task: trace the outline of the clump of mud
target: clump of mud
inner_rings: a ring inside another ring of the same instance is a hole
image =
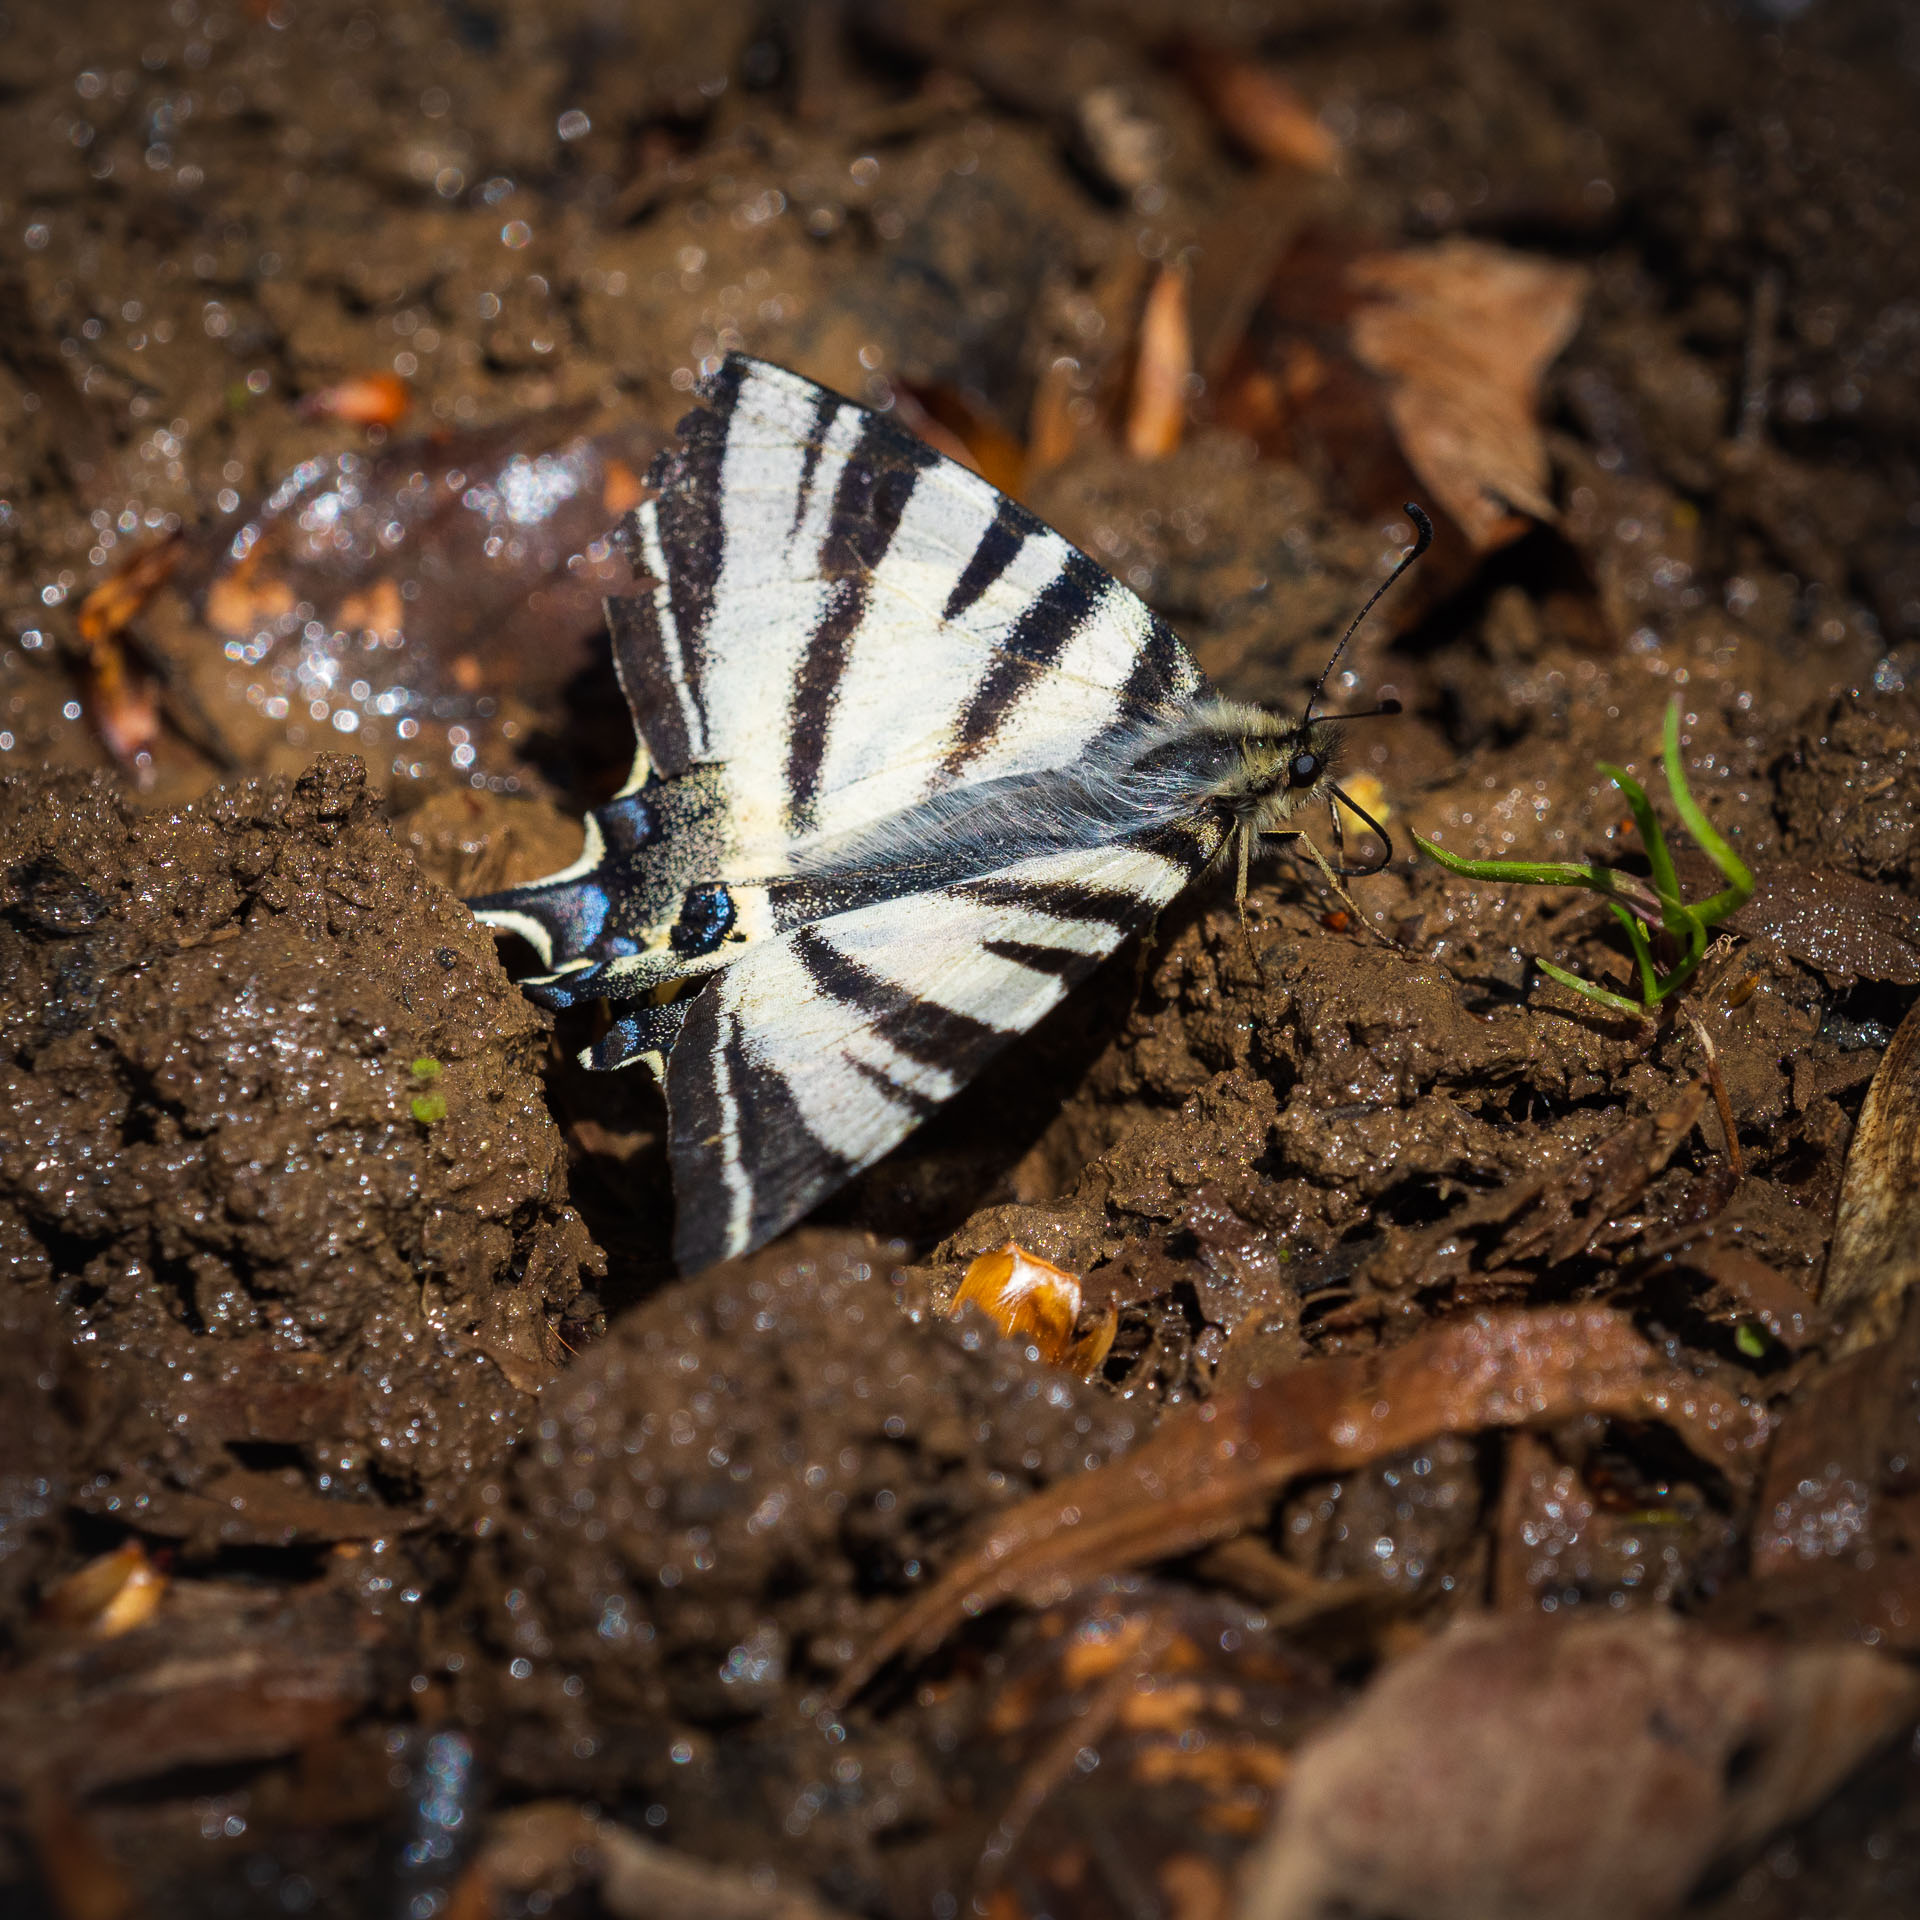
[[[66,772],[14,778],[0,785],[0,1031],[0,1240],[7,1268],[31,1290],[56,1293],[126,1413],[102,1460],[111,1476],[98,1501],[159,1533],[240,1542],[343,1538],[391,1530],[393,1504],[432,1510],[518,1430],[594,1253],[567,1200],[563,1146],[540,1093],[544,1022],[502,977],[489,940],[454,899],[425,879],[369,803],[359,762],[333,756],[300,777],[237,783],[173,814],[138,814],[108,782]]]
[[[977,1518],[1048,1480],[1124,1448],[1135,1427],[1125,1409],[1045,1366],[971,1317],[961,1326],[900,1311],[898,1260],[862,1237],[813,1231],[665,1293],[629,1315],[544,1397],[538,1434],[516,1459],[494,1521],[484,1521],[506,1588],[494,1630],[541,1669],[588,1675],[583,1712],[701,1719],[753,1717],[792,1686],[820,1692],[924,1572],[926,1558]]]
[[[877,1834],[916,1818],[951,1818],[943,1789],[921,1769],[913,1791],[888,1778],[887,1765],[910,1765],[919,1744],[896,1729],[843,1724],[824,1707],[833,1681],[969,1528],[1051,1480],[1124,1451],[1137,1425],[1125,1407],[1046,1366],[972,1315],[952,1325],[903,1292],[896,1252],[861,1236],[814,1230],[669,1291],[632,1313],[543,1396],[540,1420],[503,1483],[487,1488],[481,1531],[492,1542],[473,1579],[473,1620],[489,1658],[463,1660],[475,1724],[519,1723],[506,1763],[544,1784],[571,1753],[583,1787],[618,1777],[670,1813],[693,1802],[708,1823],[723,1780],[738,1773],[740,1843],[766,1849],[769,1831],[809,1832],[823,1869],[865,1856]],[[799,1827],[786,1817],[795,1803],[814,1807]]]

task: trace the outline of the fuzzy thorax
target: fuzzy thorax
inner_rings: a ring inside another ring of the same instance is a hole
[[[1149,758],[1166,757],[1184,762],[1207,800],[1227,811],[1236,830],[1254,835],[1283,828],[1306,804],[1328,798],[1340,747],[1338,719],[1294,720],[1246,703],[1217,700],[1191,706],[1167,723]]]

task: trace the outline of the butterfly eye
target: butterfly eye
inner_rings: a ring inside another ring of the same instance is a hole
[[[1308,786],[1319,776],[1322,765],[1320,758],[1313,753],[1304,751],[1297,754],[1292,761],[1289,771],[1289,784],[1295,786]]]

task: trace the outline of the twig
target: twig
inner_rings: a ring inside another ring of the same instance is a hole
[[[1754,286],[1744,358],[1741,401],[1734,438],[1737,444],[1748,449],[1759,445],[1769,409],[1772,359],[1781,302],[1783,282],[1780,268],[1770,265],[1761,272]]]
[[[1735,1179],[1743,1178],[1745,1169],[1730,1102],[1714,1045],[1703,1023],[1691,1008],[1681,1007],[1679,1011],[1698,1039],[1705,1058],[1708,1081],[1723,1128],[1728,1159]]]

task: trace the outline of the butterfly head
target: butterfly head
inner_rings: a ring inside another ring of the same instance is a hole
[[[1381,860],[1359,871],[1376,872],[1391,854],[1386,832],[1338,786],[1344,727],[1353,719],[1400,711],[1397,701],[1389,700],[1364,715],[1323,715],[1293,719],[1237,702],[1211,702],[1187,715],[1173,744],[1201,796],[1224,817],[1230,839],[1258,840],[1259,835],[1299,831],[1308,808],[1320,803],[1335,811],[1335,838],[1339,841],[1338,808],[1344,808],[1377,836],[1383,850]]]
[[[1235,753],[1226,766],[1215,796],[1237,825],[1256,833],[1282,828],[1303,808],[1328,796],[1342,748],[1337,718],[1325,717],[1300,721],[1280,718],[1256,708],[1244,708],[1221,715],[1233,732]]]

